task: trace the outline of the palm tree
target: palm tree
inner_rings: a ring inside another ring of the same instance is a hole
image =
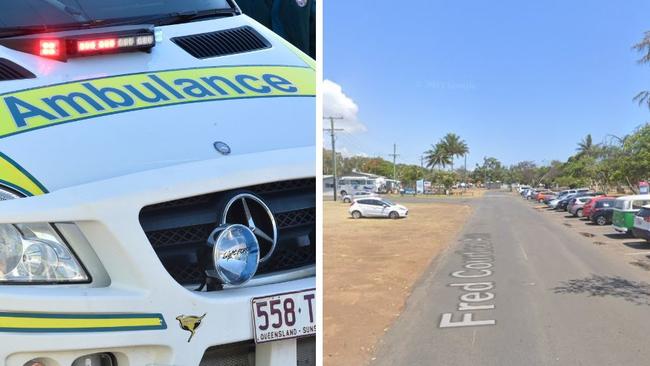
[[[593,145],[592,138],[591,134],[589,134],[579,142],[578,145],[577,151],[579,156],[587,155],[588,156],[593,154],[594,152],[595,146]]]
[[[468,147],[465,141],[463,140],[457,135],[453,133],[449,133],[445,135],[441,142],[444,146],[444,150],[448,153],[451,160],[450,164],[451,167],[452,172],[454,168],[454,158],[457,157],[466,155],[469,151]]]
[[[443,168],[447,166],[447,165],[451,163],[451,159],[449,153],[445,149],[444,145],[442,143],[438,143],[429,150],[425,151],[426,166],[432,169],[436,166],[440,166]]]
[[[644,53],[643,57],[637,62],[644,64],[650,63],[650,31],[647,32],[645,32],[644,38],[638,43],[633,46],[636,51]],[[650,108],[650,91],[646,90],[638,93],[634,98],[640,105],[645,104]]]

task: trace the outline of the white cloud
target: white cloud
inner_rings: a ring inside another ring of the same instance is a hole
[[[336,128],[341,128],[350,133],[355,133],[367,131],[366,125],[359,120],[357,115],[359,109],[356,103],[342,91],[342,87],[334,82],[329,80],[325,80],[322,85],[323,93],[323,104],[324,116],[344,117],[344,120],[335,120]],[[324,127],[329,129],[328,120],[323,120]]]
[[[337,153],[340,153],[342,156],[347,157],[357,157],[355,156],[362,157],[369,157],[369,155],[363,152],[356,152],[351,150],[346,147],[337,147]]]

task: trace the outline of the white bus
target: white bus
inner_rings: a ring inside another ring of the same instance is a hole
[[[377,192],[376,179],[360,176],[344,176],[339,179],[337,185],[338,192],[343,196],[359,191]]]

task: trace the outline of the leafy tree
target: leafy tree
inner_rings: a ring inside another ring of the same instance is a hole
[[[632,191],[637,192],[636,186],[638,182],[647,178],[650,172],[650,125],[646,124],[623,140],[621,147],[621,151],[618,155],[618,176]]]
[[[486,182],[505,181],[507,174],[507,170],[504,168],[499,160],[493,157],[485,157],[482,165],[480,167],[477,163],[476,167],[472,173],[471,177],[474,182]]]
[[[432,180],[434,184],[443,186],[446,189],[450,189],[459,179],[458,174],[452,171],[444,171],[440,170],[433,173]]]
[[[510,179],[514,182],[531,185],[536,185],[536,179],[539,175],[537,166],[534,162],[530,161],[522,161],[510,167]]]
[[[393,164],[381,158],[365,158],[361,164],[358,170],[369,173],[388,177],[393,175]]]
[[[323,175],[333,175],[332,150],[323,149]],[[344,160],[343,156],[339,153],[337,153],[337,172],[340,176],[340,174],[344,173]]]

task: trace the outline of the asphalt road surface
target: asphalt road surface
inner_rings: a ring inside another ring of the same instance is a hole
[[[417,365],[499,365],[637,365],[650,364],[650,272],[631,265],[616,251],[606,250],[550,218],[551,214],[534,210],[530,204],[508,193],[490,192],[484,198],[475,200],[476,209],[456,243],[435,261],[416,286],[403,313],[379,344],[372,366]]]

